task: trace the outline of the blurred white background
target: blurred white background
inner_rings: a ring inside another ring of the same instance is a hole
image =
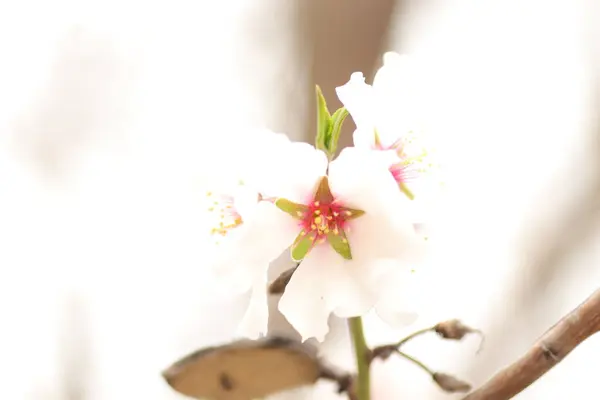
[[[311,48],[329,37],[306,37],[306,5],[268,0],[242,0],[223,2],[171,1],[40,1],[0,2],[0,315],[3,321],[0,333],[0,398],[13,399],[101,400],[182,398],[163,383],[159,373],[174,360],[199,347],[221,343],[233,338],[246,298],[230,299],[215,291],[203,268],[205,222],[200,207],[206,179],[229,167],[228,148],[251,127],[265,127],[311,141],[313,84],[336,86],[346,81],[312,82],[315,60]],[[598,139],[594,106],[600,86],[597,78],[598,6],[591,1],[432,1],[403,1],[394,9],[387,38],[375,57],[358,66],[346,65],[352,71],[378,63],[382,53],[390,49],[417,55],[426,67],[432,129],[447,175],[447,191],[431,210],[433,251],[429,264],[423,273],[427,288],[417,325],[395,333],[371,320],[367,327],[371,344],[383,342],[444,319],[457,317],[489,334],[485,350],[476,356],[477,340],[447,344],[429,336],[413,342],[408,349],[432,367],[478,384],[525,351],[535,338],[595,289],[600,277],[598,235]],[[518,398],[535,399],[588,398],[595,388],[594,374],[600,342],[594,337]],[[403,398],[449,399],[419,370],[399,359],[375,367],[375,400]],[[321,351],[334,362],[352,369],[352,359],[342,321],[332,320],[332,330]],[[299,390],[280,398],[336,398],[327,384],[316,390]],[[341,52],[351,53],[371,46],[355,35],[344,42]],[[377,13],[378,3],[355,0],[345,5]],[[274,314],[272,332],[293,334],[282,318]]]

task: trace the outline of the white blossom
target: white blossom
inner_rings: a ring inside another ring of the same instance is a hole
[[[364,315],[376,305],[387,306],[380,303],[383,280],[395,275],[396,270],[412,266],[419,261],[423,243],[400,204],[403,198],[385,163],[371,151],[357,148],[345,148],[336,160],[329,163],[324,153],[306,144],[292,144],[294,149],[285,170],[289,178],[276,203],[282,210],[278,217],[282,222],[275,224],[281,228],[280,235],[290,239],[292,257],[302,262],[288,284],[279,304],[279,309],[304,339],[314,337],[322,341],[328,330],[327,320],[331,312],[344,318]],[[400,304],[392,305],[401,308]]]
[[[414,186],[418,184],[425,172],[432,172],[435,166],[430,155],[430,149],[426,142],[425,128],[426,124],[426,104],[424,93],[424,80],[417,63],[410,56],[389,52],[384,55],[384,65],[377,71],[372,85],[366,84],[362,72],[353,73],[348,83],[336,89],[338,96],[353,118],[357,127],[353,135],[355,147],[371,149],[380,153],[388,162],[390,172],[404,193],[412,199]]]

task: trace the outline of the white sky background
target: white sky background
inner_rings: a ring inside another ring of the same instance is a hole
[[[204,278],[201,201],[206,173],[228,168],[227,149],[246,126],[268,126],[298,134],[293,114],[287,114],[280,83],[301,86],[306,74],[298,65],[289,28],[294,19],[289,10],[270,1],[234,1],[226,2],[159,1],[151,5],[130,1],[51,2],[27,1],[0,3],[0,271],[0,310],[5,328],[0,331],[0,374],[4,377],[0,397],[12,399],[69,399],[68,376],[75,376],[89,399],[178,399],[157,374],[174,359],[198,347],[227,340],[232,335],[245,299],[222,299]],[[529,243],[522,243],[534,220],[552,226],[553,217],[586,182],[587,151],[584,139],[591,81],[586,16],[593,13],[582,1],[411,2],[397,27],[390,49],[405,49],[421,56],[430,75],[432,130],[447,166],[448,192],[435,210],[434,252],[426,278],[431,295],[425,302],[419,327],[451,316],[486,329],[495,317],[489,310],[506,301],[506,316],[517,312],[503,288],[527,262]],[[562,279],[548,288],[548,302],[499,356],[492,351],[479,354],[478,374],[469,370],[478,343],[440,343],[434,338],[416,343],[409,349],[433,366],[477,383],[522,352],[544,330],[597,287],[599,248],[592,243],[572,260]],[[593,338],[521,398],[584,398],[594,387],[593,372],[600,346]],[[375,371],[393,379],[406,398],[447,399],[414,367],[395,362]],[[349,352],[337,321],[325,350],[337,363],[348,362]],[[398,336],[372,323],[368,334],[373,342]]]

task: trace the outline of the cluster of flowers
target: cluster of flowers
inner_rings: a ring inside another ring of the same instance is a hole
[[[251,148],[243,147],[238,151],[242,167],[229,182],[222,182],[220,190],[207,193],[208,209],[214,217],[212,232],[217,251],[210,263],[217,276],[240,292],[252,290],[250,304],[240,327],[242,335],[253,338],[266,333],[268,320],[267,271],[271,262],[288,250],[298,265],[279,302],[279,309],[305,340],[312,337],[322,342],[328,330],[327,320],[331,313],[343,318],[361,316],[374,309],[383,320],[395,326],[408,323],[413,315],[398,300],[398,291],[423,256],[425,241],[415,230],[415,221],[409,204],[413,197],[413,182],[427,170],[428,156],[419,140],[420,118],[414,103],[416,93],[415,66],[407,56],[387,52],[372,85],[366,84],[362,73],[356,71],[345,85],[337,88],[337,94],[344,107],[330,114],[318,90],[318,131],[315,145],[290,141],[286,135],[266,131],[256,132],[252,139]],[[341,126],[348,113],[357,126],[353,136],[354,146],[344,149],[335,157]]]

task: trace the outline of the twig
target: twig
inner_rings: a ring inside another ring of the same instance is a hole
[[[573,349],[594,334],[600,331],[600,289],[598,289],[585,301],[564,317],[544,334],[527,353],[515,362],[498,373],[478,389],[466,396],[463,400],[503,400],[511,398],[525,389],[565,358]]]
[[[433,380],[440,388],[449,393],[462,392],[467,392],[472,388],[469,384],[448,374],[435,371],[416,358],[401,351],[401,347],[412,339],[429,332],[435,332],[439,336],[445,339],[454,340],[460,340],[468,334],[475,333],[483,336],[482,332],[466,325],[456,319],[440,322],[434,326],[416,331],[396,343],[382,345],[374,348],[370,353],[369,363],[378,358],[382,360],[389,358],[392,354],[396,354],[406,359],[414,364],[430,375]]]

